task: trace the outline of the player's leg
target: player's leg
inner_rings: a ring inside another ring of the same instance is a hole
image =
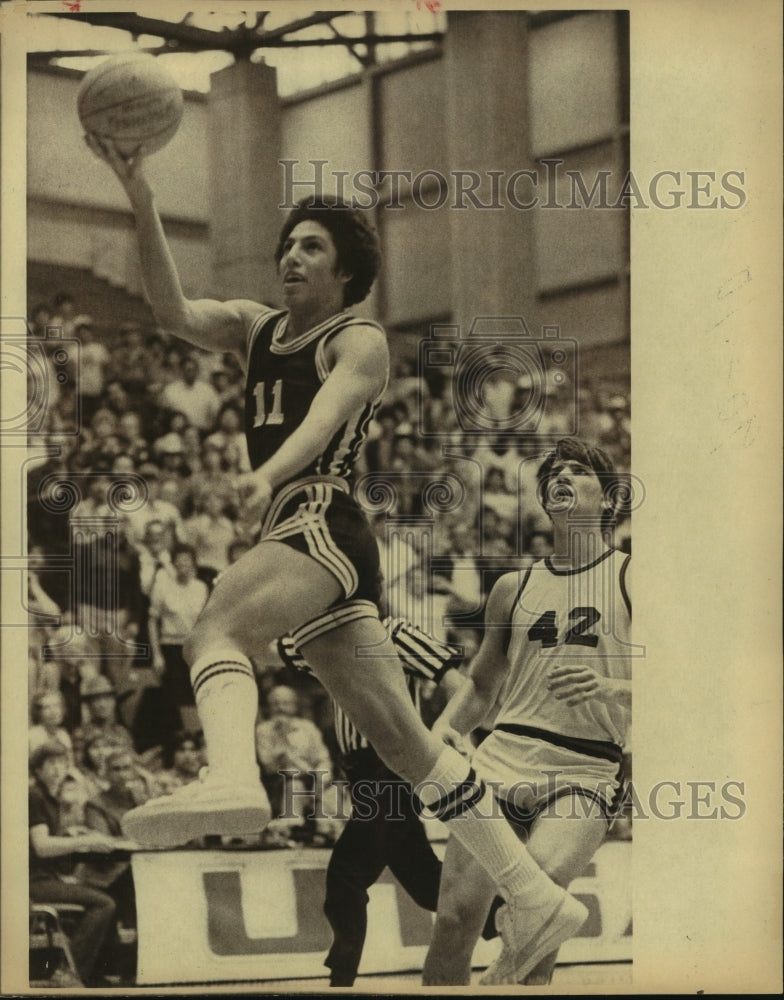
[[[370,748],[355,752],[354,758],[362,761],[358,767],[348,770],[353,805],[352,814],[333,849],[327,870],[324,911],[333,932],[333,942],[324,964],[331,970],[330,986],[353,986],[362,955],[367,927],[368,889],[378,880],[386,865],[386,831],[382,804],[375,795],[375,770],[378,762]],[[354,800],[355,790],[359,792],[360,802]],[[369,760],[369,766],[362,765]]]
[[[423,986],[470,984],[472,954],[487,917],[495,892],[495,885],[479,863],[454,837],[450,837],[446,848],[441,875],[441,886],[435,924],[423,970]]]
[[[566,795],[562,795],[548,805],[532,823],[527,846],[530,854],[557,885],[567,889],[572,880],[580,875],[606,836],[607,826],[605,810],[599,802],[583,795],[580,789],[571,789]],[[511,954],[503,952],[482,978],[482,985],[498,985],[524,982],[528,985],[546,985],[551,978],[561,940],[557,945],[542,952],[534,964],[520,965]],[[580,798],[573,809],[572,797]]]
[[[432,847],[424,825],[418,816],[411,786],[387,771],[386,782],[387,794],[384,800],[385,806],[392,808],[385,824],[388,866],[401,886],[420,907],[435,913],[437,907],[442,864]]]
[[[547,810],[533,822],[528,849],[555,883],[566,889],[574,879],[582,875],[594,854],[606,837],[607,822],[604,810],[597,802],[583,797],[579,790],[575,788],[572,795],[580,799],[572,810],[568,796],[560,797],[551,814]],[[525,978],[525,985],[546,985],[550,983],[558,954],[557,948],[546,956]]]
[[[308,643],[300,641],[298,631],[294,636],[319,680],[373,745],[386,765],[413,785],[427,815],[449,822],[452,834],[479,861],[507,901],[504,936],[518,959],[527,952],[545,924],[553,947],[574,934],[588,915],[585,907],[554,884],[522,845],[509,824],[499,815],[495,802],[466,759],[427,730],[413,706],[394,648],[378,618],[361,617],[314,636],[312,629]],[[362,655],[371,648],[374,655]]]
[[[261,785],[255,751],[254,729],[258,708],[258,694],[250,656],[264,654],[271,640],[320,613],[343,593],[335,577],[314,559],[279,542],[262,541],[226,570],[218,582],[184,647],[204,736],[209,769],[207,780],[186,785],[169,796],[154,799],[125,815],[122,826],[126,835],[146,846],[168,847],[210,834],[238,834],[259,832],[270,818],[269,803]]]

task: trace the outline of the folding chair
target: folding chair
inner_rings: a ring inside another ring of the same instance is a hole
[[[59,911],[74,913],[84,913],[83,907],[73,904],[59,903],[55,904],[31,903],[30,908],[29,964],[29,978],[31,987],[52,985],[57,980],[59,985],[78,987],[83,985],[77,971],[72,955],[68,938],[62,928]]]

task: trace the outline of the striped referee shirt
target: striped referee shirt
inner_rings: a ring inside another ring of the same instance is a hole
[[[385,618],[382,623],[394,645],[405,672],[409,691],[416,708],[420,710],[421,681],[427,680],[438,683],[448,669],[460,665],[461,653],[459,649],[436,638],[401,618]],[[333,701],[334,721],[336,737],[341,753],[345,755],[370,745],[368,740],[351,721],[341,707]],[[283,662],[298,669],[310,672],[306,659],[290,636],[284,636],[278,643],[278,650]]]

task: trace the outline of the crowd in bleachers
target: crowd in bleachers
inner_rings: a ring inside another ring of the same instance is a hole
[[[28,604],[33,613],[29,647],[30,751],[40,763],[43,748],[61,746],[68,771],[64,803],[76,831],[87,827],[118,835],[122,811],[195,779],[205,761],[182,645],[218,575],[252,545],[256,526],[245,519],[237,480],[250,468],[243,433],[243,379],[235,357],[208,354],[138,323],[120,323],[116,329],[80,313],[72,295],[33,309],[29,332],[45,361],[46,405],[30,442],[38,457],[29,463],[27,524],[30,561]],[[519,438],[466,435],[456,417],[448,384],[419,376],[414,361],[398,365],[360,461],[360,474],[381,473],[394,485],[395,497],[386,510],[394,515],[417,515],[427,511],[426,486],[453,473],[471,486],[460,503],[433,521],[432,553],[439,558],[438,571],[425,580],[415,572],[423,554],[408,546],[409,571],[388,574],[387,597],[392,614],[411,606],[411,591],[424,585],[431,591],[436,610],[461,619],[441,634],[464,645],[467,662],[480,637],[482,601],[501,571],[550,552],[550,524],[535,498],[534,475],[541,443],[535,435]],[[259,690],[258,756],[263,777],[283,819],[263,835],[267,846],[331,842],[336,829],[287,814],[279,773],[286,765],[337,775],[339,765],[328,697],[311,677],[285,667],[272,647],[255,665]],[[629,468],[629,411],[616,382],[579,390],[580,435],[606,447],[622,470]],[[569,402],[553,392],[538,430],[541,435],[569,431]],[[78,354],[66,360],[56,354],[64,338],[79,342]],[[495,571],[471,563],[477,555],[497,557]],[[121,869],[106,892],[128,893]],[[386,542],[383,513],[374,519],[383,556]],[[441,710],[435,690],[424,710],[431,720]],[[121,920],[133,921],[132,906],[117,898]],[[618,540],[628,546],[628,525],[620,525]],[[420,435],[420,420],[439,435]],[[49,326],[61,330],[61,338],[48,338]],[[509,408],[515,406],[514,385],[507,394]]]

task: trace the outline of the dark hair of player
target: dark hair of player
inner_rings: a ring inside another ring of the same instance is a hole
[[[280,234],[274,258],[277,265],[282,258],[284,244],[293,229],[301,222],[311,220],[319,223],[329,232],[336,247],[338,267],[345,274],[352,275],[344,290],[344,306],[349,306],[364,300],[369,292],[379,270],[381,258],[379,238],[367,212],[355,209],[335,196],[323,195],[302,199],[287,217]]]
[[[537,497],[541,506],[547,512],[547,499],[549,483],[553,475],[553,470],[563,462],[575,462],[590,468],[596,475],[603,489],[604,497],[608,504],[602,516],[601,525],[602,529],[606,529],[613,523],[619,503],[622,484],[609,455],[603,450],[577,438],[562,438],[556,442],[554,449],[547,455],[537,471]]]

